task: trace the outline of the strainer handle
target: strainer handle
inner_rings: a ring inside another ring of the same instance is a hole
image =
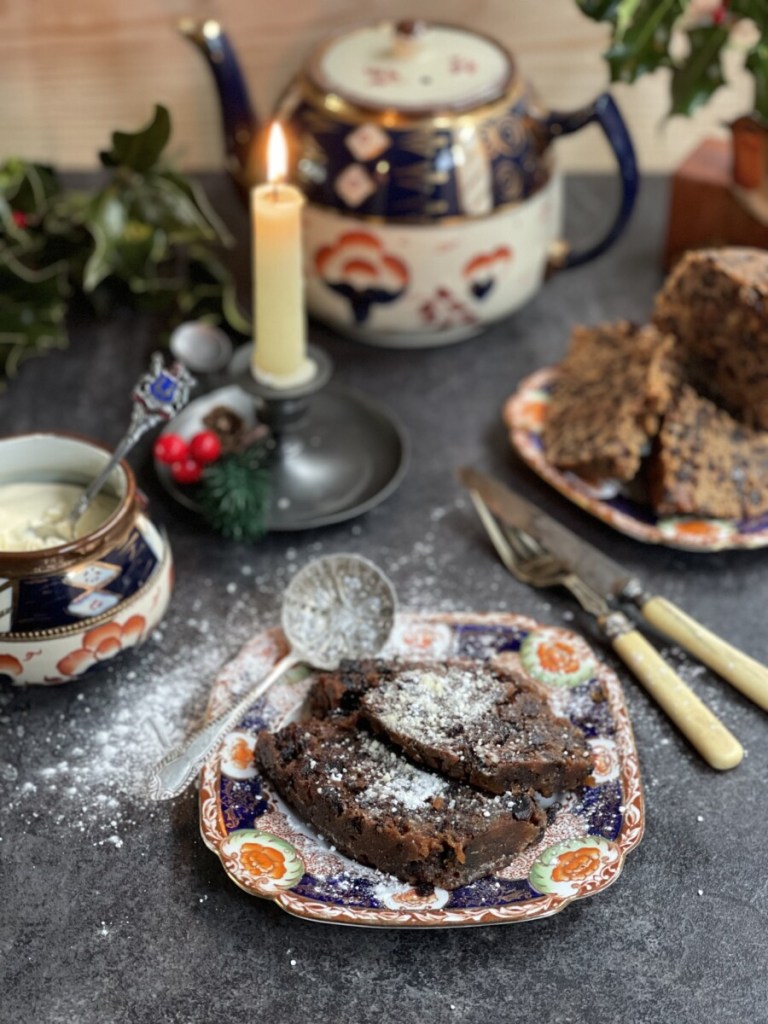
[[[174,748],[159,761],[151,771],[148,782],[149,794],[155,800],[171,799],[183,792],[203,763],[217,747],[224,736],[247,712],[277,679],[301,662],[302,658],[298,653],[290,652],[274,665],[270,672],[253,687],[232,707],[225,711]]]

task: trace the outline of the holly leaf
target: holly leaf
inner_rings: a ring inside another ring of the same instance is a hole
[[[123,166],[138,173],[145,173],[156,164],[170,137],[171,125],[169,112],[163,105],[156,105],[153,119],[147,126],[134,133],[115,131],[112,135],[112,150],[100,153],[100,158],[104,166],[111,167]]]
[[[21,361],[29,356],[42,353],[53,347],[64,348],[68,341],[65,320],[67,307],[68,285],[66,264],[57,264],[40,271],[30,270],[13,259],[1,258],[0,263],[0,376],[13,377]]]
[[[92,207],[92,213],[87,225],[94,239],[94,249],[85,264],[83,275],[83,288],[86,293],[94,291],[101,282],[115,271],[119,265],[118,244],[124,230],[126,221],[126,211],[123,204],[113,190],[108,189],[97,198]]]
[[[707,102],[715,91],[725,83],[721,60],[721,52],[730,35],[727,27],[711,25],[692,29],[687,33],[689,41],[689,51],[687,57],[673,69],[671,86],[672,102],[670,114],[688,115]]]
[[[577,5],[586,16],[596,21],[608,21],[615,24],[618,17],[619,9],[622,5],[622,0],[577,0]]]
[[[151,172],[125,195],[124,201],[130,210],[132,216],[165,231],[173,242],[181,244],[200,241],[220,242],[217,231],[195,200],[192,191],[183,187],[179,179],[164,173]]]
[[[612,81],[634,82],[638,78],[661,67],[671,66],[669,47],[673,28],[684,9],[684,0],[636,0],[631,11],[624,5],[618,5],[615,30],[611,45],[604,55],[610,69]]]
[[[234,239],[226,226],[216,212],[208,199],[203,187],[196,182],[171,169],[163,170],[163,176],[185,194],[215,233],[217,239],[220,244],[229,248],[234,246]]]
[[[764,29],[768,23],[768,0],[731,0],[727,5],[730,15],[737,17],[744,17],[753,20],[760,29]]]

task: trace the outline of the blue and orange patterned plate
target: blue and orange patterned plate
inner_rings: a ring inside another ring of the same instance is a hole
[[[459,658],[485,659],[527,674],[547,686],[553,708],[583,730],[594,755],[595,771],[587,785],[565,797],[539,844],[517,856],[504,870],[451,892],[440,889],[424,891],[340,855],[280,799],[254,763],[253,752],[258,732],[300,715],[314,677],[305,671],[284,676],[232,731],[201,773],[200,816],[202,836],[231,879],[247,892],[271,900],[291,914],[316,921],[382,927],[451,927],[523,921],[553,915],[575,900],[598,893],[618,878],[627,853],[639,844],[644,830],[644,808],[637,754],[619,680],[578,634],[558,627],[543,626],[520,614],[399,615],[391,638],[382,656],[441,661]],[[285,653],[287,645],[280,629],[259,634],[222,670],[213,688],[208,713],[214,717],[265,673]]]
[[[588,483],[576,475],[553,466],[545,457],[541,436],[553,383],[558,371],[556,367],[547,367],[522,380],[516,392],[505,402],[503,418],[509,430],[512,445],[531,469],[571,501],[620,532],[641,541],[689,551],[712,552],[741,548],[752,549],[768,545],[768,514],[753,519],[741,521],[686,516],[658,518],[649,504],[620,492],[614,482],[607,481],[602,485]]]

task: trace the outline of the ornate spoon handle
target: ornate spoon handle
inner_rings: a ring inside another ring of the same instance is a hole
[[[148,786],[150,796],[156,800],[170,799],[180,794],[188,785],[204,761],[215,749],[223,737],[238,720],[243,717],[256,700],[281,676],[303,660],[299,654],[292,652],[281,659],[263,679],[253,687],[235,704],[174,748],[155,765],[150,774]]]
[[[180,362],[174,362],[166,369],[161,352],[156,352],[151,357],[149,370],[140,377],[132,392],[132,409],[129,427],[110,458],[95,479],[91,482],[66,518],[65,524],[73,530],[95,496],[99,493],[114,468],[143,435],[148,430],[161,422],[170,420],[187,404],[191,388],[196,380]]]

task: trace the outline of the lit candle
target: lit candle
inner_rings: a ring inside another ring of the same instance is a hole
[[[251,369],[254,377],[275,388],[288,388],[304,382],[313,376],[316,367],[306,354],[306,321],[302,264],[301,220],[304,197],[298,189],[284,182],[287,166],[286,142],[281,127],[275,123],[271,126],[268,143],[268,182],[251,190],[253,241],[255,332]]]

